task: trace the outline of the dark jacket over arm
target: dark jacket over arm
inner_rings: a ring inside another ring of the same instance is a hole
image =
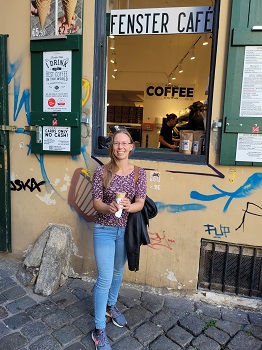
[[[136,213],[130,213],[129,215],[127,224],[125,232],[125,241],[126,249],[127,253],[128,265],[130,271],[139,271],[139,266],[140,248],[141,244],[146,245],[150,243],[150,239],[148,233],[147,227],[149,226],[149,220],[157,215],[157,208],[153,200],[147,196],[145,202],[144,206],[142,210]]]

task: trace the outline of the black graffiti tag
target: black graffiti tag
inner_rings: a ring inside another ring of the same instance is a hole
[[[244,227],[246,216],[246,214],[248,214],[256,216],[262,217],[262,207],[261,207],[256,204],[251,202],[247,202],[246,206],[246,210],[242,209],[244,212],[241,224],[234,230],[237,230],[241,228],[242,225],[243,227],[243,233],[244,231]],[[258,210],[257,214],[256,212],[255,214],[255,210]],[[250,207],[252,208],[250,211]],[[260,214],[259,212],[260,210]]]
[[[23,189],[24,191],[28,188],[32,193],[36,188],[40,193],[41,191],[40,185],[41,187],[44,183],[45,185],[45,181],[40,181],[38,184],[34,178],[30,178],[32,179],[28,179],[25,183],[22,181],[18,179],[13,182],[14,181],[10,181],[11,185],[10,190],[13,191],[20,191]]]

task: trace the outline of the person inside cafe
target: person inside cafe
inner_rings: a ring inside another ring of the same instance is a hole
[[[160,148],[166,148],[175,149],[178,147],[176,143],[174,141],[173,129],[177,123],[178,118],[176,114],[172,113],[170,114],[166,114],[167,120],[165,124],[163,124],[163,125],[160,132],[159,140],[160,144]]]
[[[203,114],[204,108],[203,102],[198,101],[196,102],[195,102],[190,106],[189,121],[185,128],[187,130],[200,130],[204,131],[205,130]]]

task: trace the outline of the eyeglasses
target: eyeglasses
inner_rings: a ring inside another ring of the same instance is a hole
[[[114,147],[115,146],[119,147],[120,146],[125,147],[130,144],[133,144],[131,142],[127,143],[129,142],[114,142],[112,143]]]

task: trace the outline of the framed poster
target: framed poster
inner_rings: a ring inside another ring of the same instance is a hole
[[[72,51],[63,51],[59,52],[55,51],[53,52],[43,52],[43,112],[71,112],[71,95],[72,65]]]
[[[246,46],[245,49],[244,65],[241,96],[240,111],[240,116],[249,117],[262,117],[262,88],[261,81],[262,77],[261,73],[262,69],[262,46]]]
[[[36,0],[30,2],[31,24],[31,39],[34,39],[44,37],[53,37],[63,35],[78,34],[82,34],[82,16],[83,0]]]

